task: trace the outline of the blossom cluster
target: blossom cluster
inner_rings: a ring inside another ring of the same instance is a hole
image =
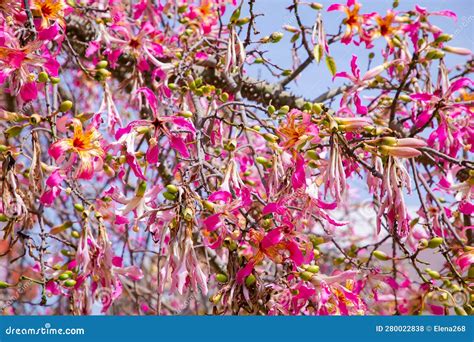
[[[398,9],[398,1],[384,14],[366,12],[357,0],[327,6],[294,0],[287,9],[294,20],[269,36],[258,33],[259,16],[251,1],[221,0],[31,0],[23,1],[0,1],[0,123],[3,133],[0,139],[1,182],[0,223],[2,229],[0,291],[15,292],[25,278],[34,284],[23,294],[37,313],[86,315],[96,313],[130,315],[174,314],[309,315],[472,314],[474,276],[473,217],[474,160],[474,113],[471,50],[450,45],[453,37],[431,22],[434,17],[454,21],[457,15],[450,11],[433,12],[419,6],[405,11]],[[344,84],[309,100],[286,91],[311,63],[332,76],[332,82]],[[275,65],[267,55],[266,46],[285,43],[289,33],[293,67]],[[362,50],[339,66],[331,52],[337,43]],[[326,32],[325,21],[334,12],[341,12],[339,31]],[[274,76],[272,81],[253,78],[252,67],[262,65]],[[32,312],[22,301],[4,309],[6,315]],[[301,12],[311,13],[315,22],[303,22]],[[452,56],[463,57],[464,63],[450,66]]]

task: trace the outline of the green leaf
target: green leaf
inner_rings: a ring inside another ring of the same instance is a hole
[[[318,44],[316,46],[315,44],[313,51],[313,55],[315,59],[318,63],[320,62],[323,56],[324,52],[322,45]]]
[[[326,64],[329,70],[333,77],[336,73],[337,71],[337,67],[334,58],[333,58],[330,56],[326,56],[325,60],[326,62]]]

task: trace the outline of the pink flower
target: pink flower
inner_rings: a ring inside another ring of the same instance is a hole
[[[68,162],[63,168],[65,170],[71,169],[77,157],[81,163],[75,175],[79,178],[90,179],[93,177],[95,159],[103,160],[104,152],[100,145],[100,140],[101,136],[92,123],[85,131],[83,131],[82,124],[78,119],[73,119],[72,124],[74,131],[72,138],[64,138],[59,140],[51,145],[48,151],[49,155],[61,163],[66,157],[66,153],[72,153]]]
[[[59,185],[65,178],[61,173],[60,169],[55,169],[52,173],[48,178],[46,182],[46,185],[50,188],[44,192],[40,199],[41,203],[47,206],[49,206],[53,203],[54,199],[58,196],[61,191],[59,187]]]

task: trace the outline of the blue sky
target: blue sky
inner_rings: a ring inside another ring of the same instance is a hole
[[[454,11],[458,16],[457,21],[444,17],[432,17],[431,22],[443,29],[446,33],[453,34],[454,38],[448,45],[466,47],[474,51],[474,1],[470,0],[453,1],[443,0],[432,0],[410,1],[400,0],[400,6],[396,9],[402,11],[414,8],[417,4],[431,11],[448,10]],[[292,0],[256,0],[254,12],[265,14],[257,18],[257,27],[262,36],[270,34],[275,31],[282,31],[282,26],[286,24],[297,26],[293,13],[289,12],[286,8],[292,4]],[[337,80],[333,83],[323,60],[319,66],[314,63],[300,76],[296,83],[292,82],[289,89],[310,99],[314,98],[328,89],[341,84],[342,80]],[[365,70],[367,66],[367,56],[369,52],[363,48],[358,48],[352,44],[347,46],[342,44],[335,44],[330,47],[331,54],[335,59],[338,67],[338,71],[349,70],[349,65],[352,54],[358,55],[361,70]],[[292,67],[290,33],[285,33],[284,39],[278,44],[268,44],[261,48],[268,50],[266,57],[281,67],[289,69]],[[392,0],[361,0],[362,8],[360,13],[368,13],[372,12],[385,13],[391,6]],[[323,9],[323,16],[326,33],[337,33],[337,27],[344,17],[343,12],[327,12]],[[315,21],[317,12],[301,5],[300,14],[305,25],[310,27]],[[271,76],[262,65],[250,67],[250,75],[270,80]],[[456,56],[450,56],[447,61],[448,66],[463,62],[467,58]],[[326,9],[331,3],[341,3],[345,4],[345,0],[340,1],[320,1]],[[376,55],[381,51],[380,45],[372,49]],[[303,61],[306,57],[306,52],[302,50],[299,57]],[[244,7],[248,9],[247,0]]]

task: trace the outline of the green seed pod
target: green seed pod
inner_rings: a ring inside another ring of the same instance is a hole
[[[228,280],[228,276],[224,274],[220,273],[216,275],[216,280],[221,283],[226,283]]]
[[[2,214],[0,214],[0,222],[6,222],[8,221],[8,217],[6,215]]]
[[[288,105],[285,105],[281,107],[280,108],[278,112],[278,114],[282,115],[286,115],[289,112],[290,108]]]
[[[433,279],[440,279],[441,276],[440,275],[438,272],[430,269],[427,269],[425,270],[428,275]]]
[[[312,103],[308,102],[305,102],[303,106],[303,110],[307,111],[311,111],[312,109]]]
[[[381,141],[383,145],[393,146],[397,145],[398,140],[394,137],[383,137],[381,140]]]
[[[84,209],[83,205],[79,203],[75,203],[74,206],[74,207],[77,211],[82,212],[84,211]]]
[[[314,160],[319,160],[320,158],[318,153],[314,150],[309,150],[306,152],[306,156],[311,159]]]
[[[261,156],[257,156],[259,157],[256,157],[255,161],[260,164],[264,166],[266,166],[271,163],[270,162],[267,158]]]
[[[58,110],[63,113],[68,111],[73,107],[73,103],[71,101],[67,100],[61,103]]]
[[[277,43],[283,38],[284,34],[281,32],[273,32],[270,36],[270,41],[273,43]]]
[[[220,293],[218,293],[216,294],[210,298],[210,301],[215,304],[218,304],[220,301],[222,297],[222,294]]]
[[[182,111],[178,113],[178,117],[179,116],[187,118],[191,118],[193,117],[193,113],[190,111]]]
[[[214,206],[215,206],[212,202],[205,200],[202,203],[204,208],[209,211],[213,212],[214,210]]]
[[[443,242],[444,241],[443,238],[440,237],[436,237],[429,240],[428,245],[428,247],[433,249],[439,247]]]
[[[95,79],[98,81],[104,81],[111,76],[111,72],[106,69],[97,69],[95,75]]]
[[[435,43],[441,43],[446,42],[452,40],[453,36],[453,35],[448,34],[444,33],[439,36],[438,37],[435,41]]]
[[[309,238],[312,243],[314,248],[315,248],[319,245],[325,242],[324,238],[313,234],[309,236]]]
[[[49,81],[49,75],[45,72],[43,71],[38,74],[38,82],[45,83]]]
[[[96,65],[96,69],[103,69],[107,68],[108,64],[109,63],[105,60],[103,60],[99,62]]]
[[[62,281],[66,280],[70,278],[70,275],[67,273],[63,273],[59,275],[58,278],[58,279]]]
[[[9,137],[15,137],[21,134],[22,130],[23,130],[24,126],[20,125],[15,125],[5,130],[4,133]]]
[[[312,106],[312,111],[316,114],[320,114],[323,110],[322,104],[318,103],[313,103]]]
[[[314,2],[310,4],[310,7],[315,10],[319,10],[323,9],[323,5],[319,3]]]
[[[76,280],[72,279],[69,279],[64,282],[64,286],[69,287],[74,287],[76,284],[77,283]]]
[[[247,287],[251,287],[256,281],[256,277],[252,274],[251,274],[246,278],[245,283]]]
[[[223,92],[220,96],[219,98],[221,102],[227,102],[229,98],[229,94],[225,92]]]
[[[163,197],[168,200],[173,201],[177,200],[176,199],[176,196],[175,195],[171,193],[166,191],[166,192],[163,193]]]
[[[29,121],[32,125],[36,125],[40,123],[42,121],[42,117],[38,114],[35,113],[30,116]]]
[[[273,143],[278,141],[279,139],[279,137],[273,134],[269,133],[264,133],[266,134],[263,134],[264,139],[269,142],[272,142]]]
[[[0,289],[5,289],[11,287],[11,285],[6,282],[2,281],[0,281]]]
[[[50,77],[50,80],[53,85],[58,84],[60,83],[61,79],[58,77]]]
[[[313,273],[318,273],[320,268],[318,265],[309,265],[306,269],[306,271]]]
[[[80,238],[80,233],[77,231],[73,230],[71,233],[71,235],[72,237],[77,239]]]
[[[300,278],[306,281],[310,281],[312,279],[313,275],[313,273],[308,271],[304,271],[306,272],[303,272],[299,274]]]
[[[474,265],[471,265],[468,271],[468,278],[470,279],[474,279]]]
[[[445,55],[446,54],[442,51],[438,50],[431,50],[426,54],[425,58],[429,60],[440,59],[444,57]]]
[[[269,105],[267,109],[269,115],[273,115],[275,113],[276,109],[273,105]]]
[[[166,187],[167,191],[173,194],[179,193],[177,192],[179,191],[178,187],[172,184],[170,184],[166,185]]]
[[[428,240],[424,239],[420,239],[418,245],[419,248],[422,249],[427,248],[429,243],[428,244]]]
[[[466,316],[468,315],[466,311],[465,311],[463,307],[457,306],[453,308],[455,309],[454,310],[457,315],[462,316]]]
[[[373,253],[373,256],[378,259],[384,261],[389,260],[390,258],[387,254],[381,251],[377,250],[376,249]]]
[[[189,222],[193,220],[194,217],[194,213],[192,209],[188,207],[186,207],[183,212],[183,218],[187,221]]]

